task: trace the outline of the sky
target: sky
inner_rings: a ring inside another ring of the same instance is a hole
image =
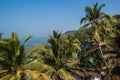
[[[102,11],[111,15],[120,14],[120,0],[0,0],[0,32],[2,32],[4,36],[10,36],[12,32],[16,32],[17,33],[19,37],[24,37],[28,35],[32,35],[34,37],[48,37],[48,35],[52,34],[52,31],[55,30],[59,31],[59,32],[63,33],[69,30],[76,30],[80,28],[80,19],[85,16],[85,7],[87,6],[91,6],[95,3],[98,2],[99,4],[100,5],[104,3],[107,5],[102,9]]]

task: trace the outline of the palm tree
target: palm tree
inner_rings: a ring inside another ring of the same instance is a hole
[[[61,34],[55,31],[53,31],[53,36],[49,36],[51,37],[48,41],[48,42],[50,45],[51,50],[52,50],[50,54],[52,54],[53,58],[53,60],[48,63],[53,64],[51,66],[55,65],[54,66],[54,67],[57,73],[58,72],[62,70],[62,72],[66,73],[65,68],[64,69],[66,62],[67,64],[67,57],[70,57],[68,56],[70,55],[67,56],[67,53],[64,47],[64,40],[63,42]],[[58,75],[57,78],[60,78],[62,76]],[[68,74],[67,72],[66,76]]]
[[[86,17],[82,18],[80,22],[81,23],[85,22],[86,24],[83,26],[88,27],[88,26],[92,27],[94,37],[97,42],[101,42],[101,38],[99,32],[100,28],[98,27],[102,27],[98,25],[102,22],[101,21],[108,19],[110,19],[110,16],[106,14],[103,12],[101,12],[101,10],[105,5],[106,4],[102,4],[99,8],[98,5],[98,3],[97,3],[95,4],[94,5],[92,8],[87,6],[85,9],[86,13]]]
[[[80,48],[81,43],[80,42],[79,39],[76,38],[74,36],[70,36],[70,35],[66,36],[65,35],[63,36],[64,48],[65,48],[66,53],[68,53],[67,57],[68,56],[68,59],[70,57],[72,58],[72,57],[76,59],[78,54],[77,52],[79,52],[82,49]],[[76,57],[76,58],[75,58]]]
[[[101,57],[103,62],[100,63],[104,63],[108,70],[108,66],[106,61],[104,57],[104,56],[103,52],[104,53],[102,49],[102,45],[106,45],[110,44],[110,40],[115,37],[114,33],[112,32],[114,31],[112,25],[111,27],[111,23],[110,22],[114,21],[112,17],[111,16],[106,14],[103,12],[101,12],[101,9],[106,5],[104,4],[100,5],[100,6],[99,8],[98,3],[96,3],[92,8],[87,6],[85,9],[86,13],[86,17],[82,18],[80,22],[81,23],[85,22],[86,24],[84,26],[92,29],[92,34],[91,38],[92,36],[96,41],[99,49],[97,50],[100,50],[96,53],[100,53],[99,52],[101,53]],[[90,55],[88,52],[89,51],[85,52],[88,53]],[[92,53],[94,53],[93,51]]]
[[[0,41],[0,56],[1,60],[0,58],[0,63],[2,66],[2,71],[3,71],[2,73],[0,69],[1,74],[0,72],[0,74],[3,76],[0,76],[1,77],[0,79],[3,80],[7,80],[7,78],[10,79],[15,79],[20,80],[21,72],[22,72],[22,68],[24,64],[24,61],[26,57],[26,55],[24,51],[25,49],[25,45],[24,45],[26,41],[30,39],[31,37],[32,36],[27,36],[22,44],[21,42],[20,44],[20,41],[17,36],[17,34],[13,32],[12,35],[12,37],[10,38],[5,38],[1,40]]]
[[[80,75],[84,73],[82,72],[82,73],[78,71],[82,71],[81,69],[75,67],[77,63],[75,61],[69,60],[73,57],[72,56],[70,52],[71,51],[75,52],[72,48],[74,49],[73,46],[77,46],[77,41],[75,40],[71,43],[76,42],[73,44],[70,45],[72,45],[71,49],[69,49],[70,47],[69,48],[67,47],[71,44],[70,43],[68,39],[69,38],[64,37],[64,35],[60,35],[62,34],[55,31],[53,31],[53,34],[48,41],[48,45],[33,46],[28,52],[29,54],[30,52],[32,57],[31,57],[33,61],[32,61],[29,63],[25,65],[25,68],[29,70],[35,70],[39,71],[42,76],[43,72],[49,79],[54,80],[75,80],[74,76],[70,75],[74,73],[76,73],[76,75]],[[72,39],[72,38],[70,39],[71,41]],[[31,64],[31,68],[30,66]]]
[[[101,38],[99,32],[99,27],[100,21],[105,19],[108,18],[108,15],[104,14],[106,13],[101,12],[102,7],[106,6],[104,5],[106,4],[102,4],[99,8],[98,6],[98,3],[94,4],[94,6],[92,8],[88,6],[85,8],[86,16],[87,17],[83,17],[80,22],[81,23],[85,22],[86,24],[82,27],[90,27],[91,31],[92,30],[91,34],[92,32],[91,38],[93,36],[94,39],[91,39],[94,40],[95,39],[99,44],[101,42]],[[89,52],[88,50],[87,54]]]
[[[82,18],[80,22],[81,23],[88,21],[89,23],[87,24],[95,24],[93,23],[98,24],[98,20],[101,19],[103,19],[105,17],[105,13],[101,12],[102,7],[106,6],[104,5],[106,4],[102,4],[99,8],[98,6],[98,3],[97,3],[95,4],[94,4],[93,8],[87,6],[85,9],[86,13],[86,17]]]
[[[58,57],[60,53],[58,52],[61,50],[59,50],[61,46],[60,47],[60,43],[62,46],[61,42],[62,43],[60,40],[61,36],[61,34],[55,31],[53,31],[53,36],[49,36],[51,37],[48,41],[48,42],[51,46],[53,52],[56,58],[57,57]]]

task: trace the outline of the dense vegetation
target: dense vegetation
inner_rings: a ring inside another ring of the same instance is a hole
[[[33,38],[31,36],[27,36],[22,44],[14,31],[11,37],[7,38],[2,38],[2,33],[0,33],[0,80],[90,80],[90,78],[97,76],[101,76],[102,80],[120,80],[120,15],[116,15],[112,16],[107,14],[103,12],[101,12],[101,9],[106,5],[104,4],[103,4],[99,6],[97,2],[91,7],[87,6],[85,9],[86,13],[86,16],[79,21],[82,25],[79,30],[75,31],[67,32],[66,34],[62,34],[56,31],[53,31],[53,35],[51,35],[49,39],[47,44],[41,45],[32,46],[26,53],[25,48],[25,43],[31,38]]]

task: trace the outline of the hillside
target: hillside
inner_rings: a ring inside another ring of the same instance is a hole
[[[76,30],[70,30],[68,31],[67,31],[63,34],[69,35],[73,35],[78,31]]]

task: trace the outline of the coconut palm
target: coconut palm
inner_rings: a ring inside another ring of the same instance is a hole
[[[97,48],[94,52],[94,50],[92,51],[91,49],[85,52],[87,53],[86,55],[87,57],[89,58],[86,58],[88,61],[90,56],[93,56],[89,54],[94,53],[99,53],[97,54],[101,53],[101,56],[100,54],[98,59],[97,56],[94,56],[95,59],[96,57],[96,60],[92,58],[90,58],[90,60],[93,64],[93,60],[95,62],[97,59],[100,64],[102,64],[101,67],[105,66],[104,65],[108,68],[106,69],[110,69],[108,67],[108,65],[105,58],[104,59],[104,54],[102,54],[106,52],[104,51],[103,50],[102,46],[108,44],[106,45],[110,44],[110,40],[115,37],[114,33],[112,32],[114,31],[112,25],[109,23],[115,20],[111,17],[112,16],[106,14],[103,12],[101,12],[101,9],[106,5],[104,4],[100,5],[100,6],[99,8],[98,3],[96,3],[92,8],[87,6],[85,9],[86,13],[86,17],[82,18],[80,22],[82,23],[85,22],[86,24],[84,26],[92,29],[91,33],[92,33],[91,37],[93,37],[92,41],[93,40],[95,39],[97,43],[97,44],[94,45],[99,47],[98,48],[98,50]],[[97,50],[97,52],[95,51]],[[88,54],[89,55],[87,56],[87,55]]]
[[[2,65],[2,69],[0,70],[0,74],[3,76],[0,76],[1,77],[0,79],[3,80],[10,80],[8,79],[17,80],[15,79],[20,80],[22,68],[24,64],[24,61],[26,57],[24,56],[26,55],[24,51],[25,49],[25,45],[24,45],[26,41],[30,39],[31,37],[32,36],[27,36],[24,41],[25,42],[21,43],[17,36],[17,34],[13,32],[12,35],[12,37],[10,38],[5,38],[1,40],[0,41],[0,64]]]
[[[74,60],[73,62],[72,58],[71,60],[72,56],[70,52],[71,51],[76,52],[72,49],[77,49],[73,47],[79,46],[77,45],[76,45],[78,41],[77,40],[73,40],[72,43],[75,42],[74,44],[71,44],[72,46],[70,50],[68,47],[70,45],[70,42],[67,37],[64,37],[64,35],[60,35],[62,34],[55,31],[53,31],[53,34],[48,41],[48,45],[33,46],[28,52],[31,53],[31,57],[33,61],[32,61],[24,66],[26,67],[24,68],[31,70],[35,70],[39,71],[42,76],[43,72],[49,79],[54,80],[75,80],[74,76],[70,75],[72,74],[75,73],[73,74],[79,75],[83,75],[83,71],[80,69],[75,67],[77,63],[78,62]],[[73,38],[69,39],[72,40],[72,39]]]
[[[81,23],[85,22],[86,24],[83,26],[88,27],[88,26],[92,27],[94,37],[97,42],[101,42],[101,37],[99,33],[100,28],[98,27],[102,27],[98,25],[103,22],[100,22],[107,19],[111,19],[109,18],[111,17],[103,12],[101,12],[101,9],[106,5],[104,4],[100,5],[100,7],[98,7],[98,3],[97,3],[95,4],[94,5],[92,8],[87,6],[85,9],[86,13],[86,17],[82,18],[80,22]]]
[[[76,56],[76,59],[78,54],[77,51],[78,53],[81,49],[80,46],[81,44],[79,40],[80,39],[78,39],[73,36],[67,35],[69,36],[63,36],[64,47],[66,52],[67,54],[68,52],[68,58],[71,57],[75,58]]]
[[[94,24],[98,24],[99,19],[102,19],[106,17],[104,16],[107,16],[105,13],[101,12],[102,7],[106,6],[104,5],[106,4],[102,4],[99,8],[98,5],[98,3],[97,3],[95,4],[94,4],[93,8],[87,6],[85,9],[86,13],[86,17],[82,18],[80,22],[81,23],[88,21],[88,25],[91,24],[96,23]]]
[[[54,77],[56,77],[56,79],[65,79],[65,80],[69,79],[73,80],[74,78],[73,79],[71,75],[70,77],[70,75],[66,70],[67,65],[66,67],[67,61],[69,56],[70,57],[70,55],[68,55],[67,51],[65,50],[64,45],[65,42],[63,41],[64,39],[63,40],[61,34],[55,31],[53,31],[53,36],[49,36],[51,37],[48,41],[48,42],[50,45],[52,51],[51,52],[49,55],[49,57],[51,53],[52,56],[50,57],[54,59],[51,60],[53,61],[47,60],[51,62],[48,63],[53,64],[50,66],[53,66],[56,72],[55,71]],[[61,76],[62,74],[63,76],[64,77]]]

